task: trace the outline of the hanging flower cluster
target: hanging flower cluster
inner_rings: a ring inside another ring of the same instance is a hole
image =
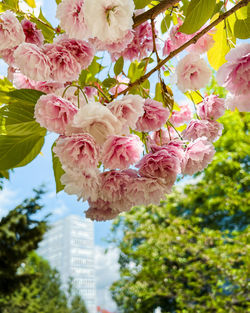
[[[49,131],[59,134],[54,147],[53,151],[60,161],[64,173],[61,177],[65,192],[89,203],[89,208],[86,212],[86,216],[97,221],[111,219],[135,205],[158,204],[165,194],[170,192],[179,175],[192,175],[204,169],[212,161],[215,151],[213,142],[221,136],[223,127],[217,120],[224,114],[225,108],[224,100],[215,95],[207,95],[202,97],[198,90],[205,87],[209,82],[212,72],[201,54],[210,49],[214,42],[212,32],[206,34],[188,49],[188,53],[177,64],[175,73],[177,86],[183,92],[197,91],[201,100],[193,112],[188,103],[182,105],[177,109],[173,109],[173,104],[153,100],[149,96],[149,90],[144,89],[144,94],[126,94],[126,89],[130,80],[121,76],[116,77],[117,85],[110,88],[110,98],[100,97],[101,90],[98,85],[86,86],[82,89],[76,83],[81,72],[89,67],[97,51],[109,51],[112,60],[117,60],[121,57],[131,61],[135,59],[140,60],[152,53],[156,53],[160,46],[151,24],[147,20],[133,30],[133,14],[138,16],[132,0],[63,0],[58,6],[56,15],[65,33],[57,36],[52,43],[45,43],[42,33],[35,24],[26,19],[19,21],[13,12],[7,11],[0,14],[0,55],[9,65],[9,78],[17,88],[37,89],[45,93],[36,103],[34,116],[37,122]],[[228,62],[222,66],[217,75],[219,83],[227,88],[233,96],[228,97],[227,101],[229,108],[234,108],[236,99],[238,108],[249,109],[247,102],[250,88],[250,44],[231,50],[227,57]],[[182,24],[180,19],[177,24],[171,28],[162,51],[162,55],[167,55],[195,36],[183,34],[179,30]],[[161,85],[165,84],[160,78]]]

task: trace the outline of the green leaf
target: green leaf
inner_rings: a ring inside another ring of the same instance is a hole
[[[213,69],[217,70],[226,62],[225,55],[229,52],[230,48],[227,41],[227,36],[226,31],[224,27],[224,22],[220,22],[216,27],[216,33],[212,35],[215,42],[212,48],[208,51],[207,56],[208,56],[208,60]]]
[[[143,75],[144,71],[144,66],[141,66],[144,64],[139,63],[136,61],[135,61],[131,63],[128,71],[128,78],[130,78],[131,82],[133,82],[135,81]],[[145,62],[143,59],[142,62]]]
[[[35,0],[23,0],[32,8],[36,8],[36,5]]]
[[[171,21],[172,19],[170,14],[168,14],[162,19],[161,24],[161,30],[162,34],[163,34],[168,31],[169,28],[171,24]]]
[[[113,78],[109,78],[111,77],[107,78],[103,81],[103,86],[107,88],[110,88],[116,85],[117,84],[117,80]]]
[[[216,4],[216,0],[191,0],[191,1],[188,7],[186,17],[183,24],[178,31],[188,34],[193,34],[203,26],[211,16],[215,8]]]
[[[236,14],[236,20],[234,26],[234,34],[236,38],[243,39],[248,39],[250,36],[250,4],[246,7],[244,7],[237,11]]]
[[[12,104],[4,106],[0,109],[0,135],[13,135],[24,136],[32,134],[43,135],[47,131],[43,128],[35,121],[34,116],[34,107],[21,102],[17,104]]]
[[[65,173],[62,167],[61,163],[59,159],[55,154],[53,151],[53,149],[56,144],[56,142],[54,142],[51,149],[52,153],[52,157],[53,167],[54,175],[56,186],[56,191],[57,193],[64,189],[64,185],[62,185],[61,180],[60,181],[62,175]]]
[[[9,179],[9,172],[6,170],[2,171],[0,171],[0,177],[5,177],[3,178]]]
[[[8,79],[5,77],[2,79],[0,79],[0,107],[1,105],[1,104],[5,104],[9,99],[8,92],[14,90],[16,90],[15,89]]]
[[[3,7],[7,9],[13,9],[14,11],[19,9],[19,4],[18,6],[19,0],[2,0]]]
[[[57,4],[57,5],[61,3],[62,0],[55,0]]]
[[[121,72],[122,72],[124,64],[124,60],[122,56],[116,61],[116,62],[114,66],[114,72],[117,77]]]
[[[150,4],[152,0],[134,0],[135,8],[136,9],[141,9],[145,8],[148,4]]]
[[[12,104],[16,103],[17,104],[21,103],[34,106],[42,94],[43,96],[44,94],[43,92],[31,89],[20,89],[18,90],[12,90],[8,92],[7,92],[0,90],[0,99],[2,99],[2,97],[5,97],[5,102],[3,103],[7,104],[11,103]]]
[[[185,94],[190,100],[196,104],[197,104],[203,101],[203,99],[201,95],[197,92],[193,91],[188,91],[190,92],[186,92]]]
[[[41,29],[42,32],[46,41],[50,43],[52,43],[55,36],[55,31],[54,31],[52,26],[44,16],[42,12],[42,10],[40,7],[40,12],[38,18],[38,20],[35,16],[31,16],[31,21],[35,23],[39,29]]]
[[[162,91],[161,84],[158,82],[155,87],[155,95],[154,99],[157,101],[164,103],[164,100],[162,95]]]
[[[0,135],[0,170],[5,170],[17,167],[23,166],[31,162],[39,153],[44,143],[44,136],[39,135],[35,134],[29,134],[31,135],[24,136]]]

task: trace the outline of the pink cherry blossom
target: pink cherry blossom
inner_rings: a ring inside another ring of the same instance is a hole
[[[93,46],[89,43],[85,41],[77,39],[62,39],[57,42],[64,47],[74,56],[77,61],[81,66],[81,69],[86,69],[91,63],[93,59],[95,51]]]
[[[144,105],[144,114],[138,120],[136,124],[136,130],[143,132],[156,131],[160,129],[167,121],[170,114],[168,109],[163,107],[163,103],[150,99],[146,99]]]
[[[184,58],[180,60],[176,68],[177,81],[177,85],[179,89],[183,92],[190,90],[197,90],[206,86],[210,79],[212,73],[204,59],[202,59],[196,54],[187,54]]]
[[[105,168],[114,169],[118,168],[121,169],[126,169],[131,165],[139,161],[142,153],[144,149],[143,145],[138,136],[132,134],[128,136],[110,136],[104,144],[102,154],[102,161]]]
[[[98,196],[99,186],[99,171],[96,169],[85,169],[84,171],[74,170],[67,168],[63,168],[67,171],[64,172],[66,173],[61,176],[61,182],[65,187],[64,186],[64,191],[70,195],[76,195],[78,196],[78,200],[82,199],[85,200],[89,199],[93,201],[96,201]]]
[[[105,172],[100,174],[101,187],[100,190],[100,198],[113,204],[114,209],[118,211],[122,211],[125,209],[117,206],[119,202],[123,205],[127,202],[129,202],[127,197],[128,197],[127,189],[129,185],[137,176],[137,172],[133,170],[126,170],[122,171],[113,170]],[[129,205],[130,207],[130,202]]]
[[[34,44],[41,47],[44,41],[44,37],[41,30],[37,29],[37,28],[36,24],[26,19],[23,19],[21,22],[22,27],[25,35],[25,42],[28,43]]]
[[[16,17],[13,12],[12,12],[8,10],[0,14],[0,50],[11,49],[17,46],[23,42],[25,41],[25,36],[21,25]]]
[[[200,137],[202,138],[198,138],[194,141],[189,144],[186,149],[182,164],[182,173],[185,174],[192,175],[199,171],[200,171],[207,167],[208,165],[212,160],[215,153],[215,151],[214,146],[204,137]]]
[[[125,77],[124,77],[121,75],[119,75],[119,76],[115,78],[117,79],[118,83],[115,87],[113,87],[109,90],[111,94],[113,94],[114,95],[119,93],[126,89],[129,82],[129,79]]]
[[[88,37],[95,37],[102,41],[105,41],[111,43],[116,41],[123,37],[127,32],[128,30],[132,30],[133,20],[134,4],[133,0],[120,1],[122,0],[84,0],[83,8],[85,20],[87,27],[92,35]]]
[[[165,41],[163,49],[163,56],[166,56],[170,54],[175,48],[175,47],[171,39],[169,38]]]
[[[177,176],[181,171],[180,163],[182,159],[178,157],[182,155],[178,148],[174,147],[173,146],[169,148],[168,146],[162,147],[158,147],[156,152],[146,154],[136,166],[139,168],[139,173],[141,176],[153,178],[163,178],[168,189],[170,190],[173,185],[175,181]]]
[[[215,141],[221,136],[223,128],[223,125],[216,121],[210,120],[192,120],[187,127],[182,133],[183,138],[190,141],[190,140],[194,140],[198,138],[203,136],[207,138],[207,140],[211,141]]]
[[[193,37],[193,35],[188,35],[180,32],[179,29],[183,23],[183,21],[181,20],[179,20],[177,25],[175,25],[171,28],[170,33],[170,39],[174,47],[174,49],[176,49],[182,45],[187,41]]]
[[[93,167],[97,167],[99,158],[99,148],[93,138],[93,137],[86,133],[80,134],[72,134],[72,136],[61,136],[57,139],[56,144],[53,149],[54,152],[60,160],[62,164],[68,168],[73,168],[81,170],[91,169],[89,168]]]
[[[15,59],[15,63],[22,73],[32,79],[36,81],[43,81],[50,80],[50,71],[51,63],[49,59],[43,52],[43,50],[34,44],[28,43],[23,43],[15,50],[14,55]]]
[[[185,104],[180,106],[180,111],[172,111],[172,114],[170,118],[170,122],[176,127],[178,127],[184,124],[185,123],[190,121],[192,117],[192,112],[189,105],[187,104]]]
[[[89,218],[94,221],[102,221],[111,220],[115,218],[119,213],[111,208],[109,204],[109,202],[104,201],[101,199],[96,199],[98,200],[94,202],[90,200],[88,201],[90,206],[88,210],[85,213],[86,217]]]
[[[86,86],[85,88],[84,86],[84,91],[87,97],[90,99],[97,95],[97,89],[93,87]]]
[[[108,51],[111,53],[112,57],[113,60],[121,56],[121,52],[125,50],[128,45],[132,41],[134,37],[134,33],[132,30],[128,30],[123,37],[119,38],[115,41],[114,42],[110,42],[102,41],[97,38],[89,39],[89,40],[94,46],[96,50],[101,51]]]
[[[35,85],[34,89],[39,90],[43,92],[48,94],[49,93],[54,93],[59,89],[63,87],[63,84],[59,82],[55,81],[45,81],[39,82],[40,81],[36,82],[35,81]]]
[[[208,51],[213,46],[215,41],[214,40],[212,36],[212,32],[210,30],[210,33],[208,33],[204,34],[201,38],[199,38],[195,44],[190,45],[187,49],[187,51],[192,52],[190,53],[195,53],[202,54]],[[203,29],[200,29],[197,33],[201,31]],[[192,35],[195,36],[196,34],[196,33]]]
[[[149,22],[145,22],[134,29],[134,34],[133,38],[124,49],[117,53],[113,52],[111,56],[113,60],[118,59],[121,55],[125,59],[132,61],[135,59],[140,60],[147,56],[149,51],[150,53],[153,49],[152,29],[150,24]],[[111,52],[113,51],[108,50]]]
[[[11,83],[12,81],[13,83],[14,74],[16,71],[16,69],[14,67],[10,66],[9,65],[7,72],[7,77]]]
[[[85,0],[64,0],[58,5],[56,15],[56,17],[60,20],[60,24],[62,28],[66,31],[67,35],[71,38],[82,39],[87,39],[89,36],[89,31],[88,31],[84,16],[84,11],[82,8],[84,1]]]
[[[13,75],[13,83],[16,88],[19,89],[25,88],[26,89],[35,89],[35,83],[37,83],[33,80],[32,80],[26,76],[19,72],[14,72]]]
[[[122,98],[123,99],[117,100],[116,100],[108,104],[108,107],[110,110],[117,118],[121,123],[123,127],[123,132],[126,134],[130,133],[129,132],[129,127],[133,129],[135,129],[138,118],[142,116],[144,113],[144,103],[145,101],[141,96],[137,95],[127,95]]]
[[[73,124],[72,126],[79,130],[80,128],[82,132],[87,132],[92,135],[98,144],[104,143],[110,135],[116,135],[120,134],[121,130],[121,123],[111,111],[106,107],[97,102],[90,102],[82,107],[81,107],[76,115],[75,115]]]
[[[77,112],[77,108],[70,102],[64,99],[53,94],[47,94],[49,95],[44,95],[40,97],[35,107],[35,111],[34,115],[36,120],[41,126],[46,128],[50,131],[52,131],[60,134],[64,134],[67,125],[72,122],[74,116]]]
[[[57,91],[59,89],[63,87],[63,84],[58,82],[52,81],[49,82],[45,81],[42,82],[38,81],[31,80],[31,79],[19,72],[16,72],[16,70],[13,74],[13,83],[17,89],[22,89],[22,88],[39,90],[45,93],[53,93]]]
[[[226,57],[227,63],[223,64],[220,68],[217,73],[217,80],[218,84],[224,87],[228,90],[233,94],[237,95],[246,94],[250,95],[250,43],[242,44],[235,48],[230,50]]]
[[[225,110],[224,99],[219,98],[217,95],[211,95],[206,97],[205,97],[202,102],[198,105],[197,112],[200,118],[203,119],[213,119],[215,120],[219,118],[224,115]]]
[[[147,140],[148,148],[150,148],[150,149],[156,145],[161,146],[167,145],[170,141],[178,138],[178,134],[176,132],[172,127],[168,127],[168,130],[167,128],[161,129],[157,131],[153,132],[148,135]]]
[[[13,47],[15,48],[9,49],[0,50],[0,58],[2,58],[8,65],[13,66],[14,66],[15,62],[14,53],[17,47]]]
[[[154,204],[159,205],[160,201],[164,196],[164,194],[170,192],[169,188],[165,185],[163,180],[156,178],[140,177],[136,177],[138,178],[133,179],[127,187],[127,193],[129,201],[133,204],[130,206],[141,205],[145,205]]]
[[[46,44],[45,47],[45,51],[44,49],[46,55],[49,59],[51,66],[51,79],[54,80],[64,83],[64,82],[78,79],[78,77],[81,71],[81,66],[77,61],[73,55],[63,46],[60,44]]]
[[[250,106],[249,95],[245,95],[245,94],[237,96],[230,94],[228,94],[226,98],[225,103],[227,108],[233,111],[234,111],[236,107],[240,112],[250,112]]]

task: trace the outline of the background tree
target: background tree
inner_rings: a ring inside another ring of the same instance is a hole
[[[248,225],[250,217],[249,205],[250,199],[249,189],[250,183],[249,168],[250,164],[249,149],[250,140],[248,132],[249,128],[250,118],[249,114],[227,112],[227,114],[220,119],[224,126],[223,136],[215,143],[216,153],[213,162],[206,168],[204,172],[196,176],[199,181],[195,184],[189,184],[182,191],[169,196],[167,202],[173,214],[186,217],[191,216],[195,216],[200,217],[199,226],[225,230],[243,229]]]
[[[24,200],[22,204],[19,205],[14,209],[9,212],[7,216],[3,217],[0,222],[0,294],[4,295],[8,295],[18,288],[22,283],[30,281],[34,274],[27,272],[23,273],[19,272],[20,267],[30,252],[34,250],[38,247],[38,243],[42,240],[44,234],[47,229],[47,216],[39,220],[34,219],[35,214],[39,212],[42,208],[40,201],[41,197],[44,193],[43,188],[38,190],[34,190],[35,194],[33,198]]]
[[[228,113],[222,120],[224,127],[224,134],[216,144],[217,153],[212,163],[199,178],[198,184],[189,185],[171,195],[159,206],[137,207],[115,222],[113,232],[122,231],[123,238],[114,240],[120,251],[120,278],[111,288],[114,299],[122,312],[151,312],[157,307],[161,307],[163,312],[246,312],[248,303],[247,274],[247,240],[249,233],[247,226],[249,214],[247,203],[250,197],[246,192],[249,185],[249,162],[247,146],[249,142],[247,135],[248,131],[249,116],[238,113]]]
[[[59,274],[56,269],[52,269],[47,261],[43,259],[34,252],[32,252],[24,263],[20,270],[22,273],[28,272],[28,273],[32,272],[34,276],[31,284],[26,284],[9,296],[5,298],[0,298],[0,304],[2,307],[2,313],[79,313],[88,313],[84,302],[80,296],[76,293],[70,294],[64,292],[61,288],[61,283]],[[67,298],[71,299],[69,302]]]
[[[59,274],[56,270],[51,268],[49,264],[33,251],[38,248],[39,242],[43,239],[43,235],[48,228],[47,221],[48,215],[41,219],[35,219],[36,215],[42,208],[40,201],[45,191],[42,189],[34,190],[35,194],[33,198],[27,199],[1,219],[0,224],[0,313],[7,313],[88,313],[83,299],[77,293],[75,289],[71,286],[67,293],[62,291],[60,278]]]

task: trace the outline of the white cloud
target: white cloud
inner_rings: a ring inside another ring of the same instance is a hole
[[[17,192],[8,188],[6,188],[0,191],[0,218],[1,218],[7,214],[9,210],[14,208],[16,204],[17,200]]]
[[[96,285],[97,295],[96,297],[98,306],[111,312],[115,312],[117,308],[114,302],[111,297],[111,292],[110,294],[109,288],[113,282],[119,279],[119,266],[118,261],[119,253],[117,249],[110,249],[105,255],[105,249],[99,246],[95,246],[95,259],[96,281]]]

